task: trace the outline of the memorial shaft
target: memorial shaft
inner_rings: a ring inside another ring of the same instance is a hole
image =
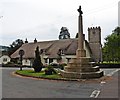
[[[84,42],[83,29],[83,21],[82,16],[83,12],[81,10],[81,5],[78,10],[79,14],[78,19],[78,48],[76,53],[77,57],[85,57],[86,55],[86,53],[84,49]]]
[[[83,28],[82,19],[82,15],[79,15],[78,20],[78,49],[83,50],[84,49],[83,44],[84,40],[83,39]]]

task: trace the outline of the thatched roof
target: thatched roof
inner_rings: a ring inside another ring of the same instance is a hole
[[[11,58],[19,58],[19,50],[23,49],[25,52],[24,56],[22,57],[25,58],[34,58],[35,56],[35,50],[38,45],[40,50],[42,49],[44,52],[46,56],[47,54],[48,58],[58,58],[58,54],[59,50],[61,50],[65,53],[63,54],[70,55],[74,55],[76,54],[77,46],[77,39],[63,39],[61,40],[45,41],[34,43],[28,43],[24,44],[15,52],[11,55]],[[90,49],[89,46],[89,45],[90,44],[86,43],[87,41],[84,43],[88,46],[85,46],[89,49]]]

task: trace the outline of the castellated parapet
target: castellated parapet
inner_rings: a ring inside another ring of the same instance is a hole
[[[92,27],[88,28],[88,39],[89,43],[100,43],[101,45],[101,30],[100,26],[98,27]]]

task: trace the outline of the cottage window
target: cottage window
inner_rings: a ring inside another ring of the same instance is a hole
[[[27,64],[27,59],[25,61]]]
[[[59,48],[59,53],[60,55],[64,55],[64,50],[60,49]]]
[[[49,63],[52,63],[53,61],[53,59],[49,59]]]
[[[71,58],[67,58],[68,64],[70,62]]]
[[[3,62],[7,62],[7,58],[3,58]]]
[[[47,62],[47,58],[44,58],[45,62],[46,64]]]

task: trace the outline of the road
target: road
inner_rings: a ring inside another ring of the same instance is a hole
[[[35,79],[20,77],[16,76],[11,73],[18,69],[10,68],[3,68],[2,71],[2,98],[118,98],[118,69],[104,69],[106,76],[107,74],[110,78],[104,81],[94,81],[86,82],[85,80],[81,82],[71,81],[63,81],[49,80],[39,79]]]

